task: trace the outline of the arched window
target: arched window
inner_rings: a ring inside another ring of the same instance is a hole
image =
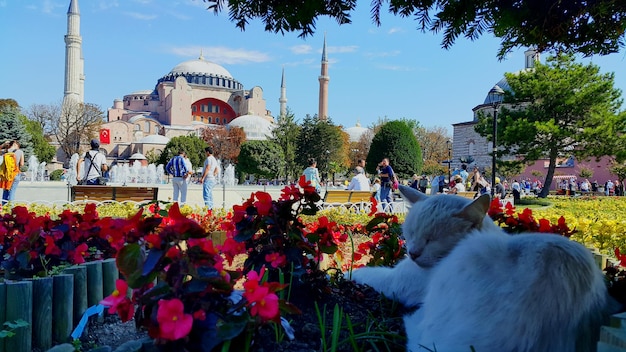
[[[472,140],[468,145],[468,154],[469,156],[473,156],[475,152],[475,144]]]

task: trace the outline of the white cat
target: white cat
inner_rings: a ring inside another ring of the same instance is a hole
[[[486,215],[490,200],[487,194],[473,201],[453,195],[427,196],[411,188],[401,186],[400,190],[404,198],[413,204],[403,225],[408,256],[392,268],[363,268],[353,271],[352,280],[369,285],[380,292],[410,306],[421,306],[413,313],[406,316],[404,320],[408,341],[407,349],[414,352],[421,351],[453,352],[470,351],[470,345],[478,352],[542,352],[595,351],[600,327],[606,315],[608,296],[602,273],[596,266],[589,250],[577,243],[560,236],[548,234],[531,234],[507,235]]]

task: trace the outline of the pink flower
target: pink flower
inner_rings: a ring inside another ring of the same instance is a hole
[[[119,279],[116,282],[116,289],[107,297],[99,303],[110,308],[108,310],[109,314],[113,314],[117,313],[120,317],[122,321],[127,321],[133,318],[134,312],[133,306],[130,300],[127,295],[128,287],[127,283],[123,280]]]
[[[192,327],[193,319],[192,314],[184,314],[184,306],[181,300],[174,298],[175,299],[167,300],[161,299],[158,303],[157,319],[159,326],[160,337],[169,340],[177,340],[187,336],[190,332]]]
[[[286,256],[276,252],[268,254],[265,257],[265,261],[269,263],[274,268],[283,267],[286,263]]]
[[[71,262],[75,264],[80,264],[85,263],[84,257],[87,255],[88,248],[87,244],[83,243],[79,244],[75,249],[76,250],[70,251]]]

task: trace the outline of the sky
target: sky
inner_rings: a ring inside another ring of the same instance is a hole
[[[199,58],[201,51],[204,58],[225,67],[247,90],[257,85],[262,88],[267,107],[276,118],[279,112],[281,73],[284,67],[287,90],[287,106],[299,121],[318,112],[319,76],[323,41],[326,34],[330,81],[329,86],[328,113],[332,121],[347,128],[359,123],[366,128],[383,118],[394,119],[406,118],[419,121],[424,127],[444,127],[452,134],[452,124],[472,120],[472,108],[483,102],[488,91],[508,72],[516,72],[524,67],[524,48],[516,49],[500,62],[496,57],[500,41],[488,34],[473,42],[460,37],[450,50],[441,49],[441,34],[422,33],[413,18],[401,18],[384,12],[381,26],[373,25],[370,14],[370,1],[359,1],[351,24],[339,26],[334,20],[318,18],[315,35],[302,39],[295,33],[277,34],[265,31],[260,20],[252,21],[244,33],[229,21],[227,12],[216,15],[200,0],[80,0],[82,48],[85,61],[85,102],[98,104],[105,111],[112,106],[114,100],[136,91],[154,88],[157,80],[181,62]],[[0,0],[0,98],[13,98],[24,108],[37,104],[55,104],[62,100],[64,85],[65,36],[69,0]],[[626,93],[626,49],[618,53],[579,60],[599,65],[602,73],[615,72],[615,87]]]

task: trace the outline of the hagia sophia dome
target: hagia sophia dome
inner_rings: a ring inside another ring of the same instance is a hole
[[[230,122],[229,126],[242,128],[246,134],[246,138],[249,140],[265,140],[272,136],[272,132],[274,127],[274,124],[266,118],[256,115],[244,115],[234,119]]]
[[[363,135],[370,130],[367,128],[362,127],[358,121],[355,126],[344,129],[345,132],[348,133],[350,142],[358,142]]]
[[[175,66],[170,72],[170,74],[177,74],[175,73],[183,74],[185,73],[200,74],[229,77],[229,78],[233,78],[231,74],[223,67],[219,65],[212,62],[205,60],[201,55],[200,58],[192,60],[185,61]]]

